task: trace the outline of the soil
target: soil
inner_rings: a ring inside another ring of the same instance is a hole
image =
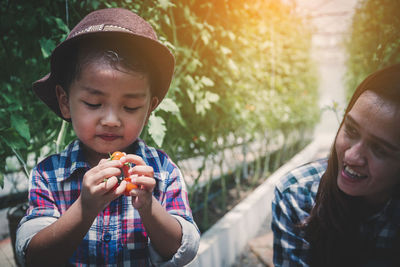
[[[223,206],[223,197],[222,193],[218,193],[214,195],[212,200],[208,202],[208,206],[206,212],[204,207],[193,211],[193,217],[202,234],[206,231],[220,219],[228,212],[232,209],[244,199],[253,192],[253,190],[265,181],[262,179],[260,179],[255,182],[251,184],[248,180],[241,182],[240,187],[232,187],[227,189],[225,205],[225,209]],[[207,220],[203,217],[207,215]],[[207,214],[205,215],[205,211]]]

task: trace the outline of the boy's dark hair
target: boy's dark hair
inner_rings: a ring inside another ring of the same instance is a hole
[[[133,71],[147,75],[150,85],[150,90],[152,95],[154,86],[152,77],[157,74],[152,73],[156,70],[150,68],[151,64],[142,52],[130,45],[113,41],[109,38],[96,39],[88,38],[83,41],[77,43],[69,49],[68,53],[65,53],[64,64],[60,64],[57,72],[56,80],[68,94],[70,86],[75,79],[78,79],[83,67],[87,64],[97,60],[101,60],[108,64],[115,69],[122,72]]]

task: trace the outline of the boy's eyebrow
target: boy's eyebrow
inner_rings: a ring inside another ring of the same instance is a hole
[[[385,140],[371,133],[369,133],[369,134],[373,140],[382,144],[392,150],[396,152],[400,151],[400,148]],[[360,128],[360,125],[354,120],[350,114],[347,114],[345,118],[345,122],[349,122],[350,124],[354,125],[358,128]]]
[[[129,94],[125,94],[124,97],[131,98],[145,98],[147,94],[145,93],[127,93]]]
[[[106,95],[105,93],[99,90],[89,87],[83,86],[85,87],[82,87],[84,90],[93,95],[99,95],[101,96]],[[142,98],[146,97],[146,93],[127,93],[129,94],[125,94],[124,97],[131,98]]]
[[[84,86],[81,88],[91,94],[96,95],[105,95],[102,91],[89,87]]]

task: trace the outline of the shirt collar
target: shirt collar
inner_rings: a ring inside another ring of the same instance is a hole
[[[66,149],[59,154],[59,167],[57,170],[57,181],[63,181],[67,179],[76,171],[83,168],[88,169],[90,168],[89,164],[85,159],[82,147],[82,143],[78,140],[74,140],[70,145],[68,145]]]
[[[400,198],[394,198],[392,202],[392,212],[393,220],[396,225],[400,226]]]
[[[392,221],[397,225],[400,225],[400,215],[398,211],[400,210],[400,199],[398,198],[391,198],[380,211],[371,216],[366,220],[368,221],[381,220],[386,220],[388,219]]]

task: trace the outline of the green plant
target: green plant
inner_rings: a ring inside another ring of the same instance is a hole
[[[359,2],[354,14],[350,33],[346,42],[346,47],[348,54],[348,58],[347,63],[348,71],[346,75],[347,87],[347,97],[350,98],[356,88],[366,76],[381,68],[400,62],[400,19],[398,12],[400,9],[400,1],[384,0],[363,0]]]

